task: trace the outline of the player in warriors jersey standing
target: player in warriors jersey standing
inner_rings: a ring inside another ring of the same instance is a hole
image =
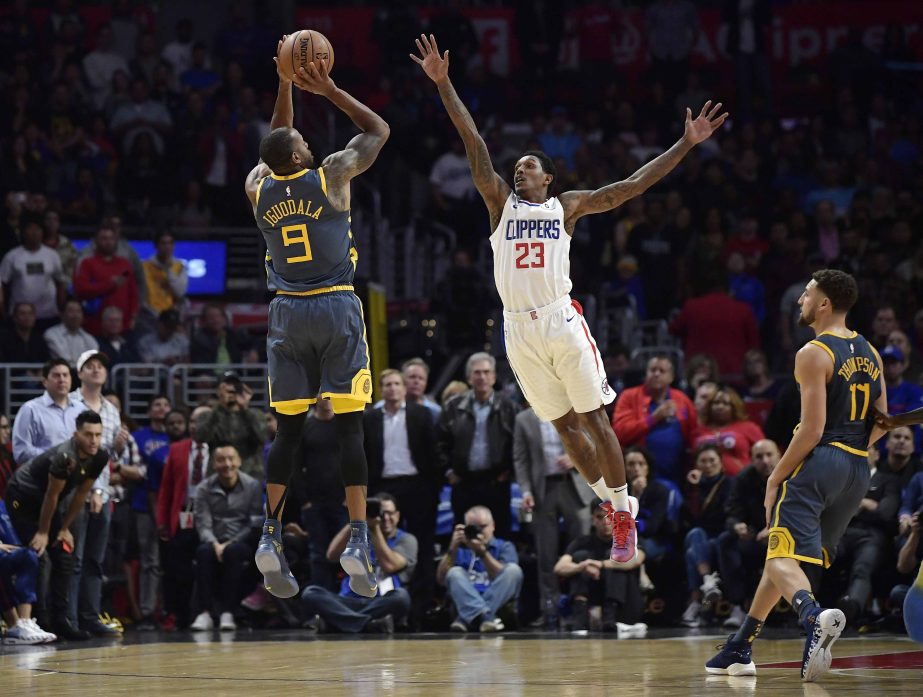
[[[350,517],[351,536],[339,561],[350,577],[349,587],[360,596],[375,597],[379,591],[370,556],[366,515],[367,464],[363,447],[362,412],[371,399],[371,377],[362,308],[352,285],[358,255],[350,227],[350,181],[371,166],[390,134],[385,121],[332,82],[324,60],[299,69],[299,75],[279,75],[279,87],[269,134],[260,143],[260,161],[247,176],[245,190],[267,247],[265,262],[268,288],[276,293],[270,305],[267,345],[270,402],[278,420],[278,430],[268,456],[265,526],[254,558],[267,590],[278,597],[291,597],[300,590],[283,554],[280,521],[308,407],[319,399],[329,400],[334,411],[341,470]],[[346,114],[360,131],[342,150],[331,154],[316,168],[313,154],[301,134],[293,128],[292,82],[301,89],[324,97]]]
[[[687,108],[684,135],[674,146],[626,179],[593,191],[572,191],[548,198],[555,172],[551,159],[542,152],[528,151],[515,164],[513,190],[493,168],[486,146],[448,77],[449,53],[440,54],[434,36],[423,36],[415,42],[420,54],[410,56],[436,84],[444,106],[463,140],[476,186],[489,210],[495,281],[504,306],[504,329],[508,359],[527,400],[540,418],[553,423],[577,468],[604,503],[613,523],[612,560],[627,563],[636,555],[635,521],[638,500],[628,497],[623,456],[603,406],[616,399],[602,369],[602,360],[579,307],[569,296],[572,285],[569,275],[569,244],[577,221],[584,215],[609,211],[643,192],[670,172],[693,146],[706,139],[727,119],[719,104],[706,103],[696,120]]]

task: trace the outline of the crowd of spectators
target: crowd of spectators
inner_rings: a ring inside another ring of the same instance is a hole
[[[252,560],[264,514],[262,486],[274,419],[249,407],[254,392],[233,372],[222,376],[213,397],[190,412],[159,395],[150,400],[147,427],[127,423],[115,394],[104,395],[109,363],[105,352],[89,348],[76,359],[80,388],[72,389],[70,365],[62,358],[50,360],[42,370],[45,393],[22,406],[10,432],[0,420],[0,487],[10,519],[0,552],[0,598],[21,598],[5,608],[13,642],[40,643],[53,634],[69,640],[118,636],[126,623],[141,629],[233,630],[241,620],[252,626],[298,626],[314,632],[388,632],[411,629],[494,632],[525,626],[612,631],[626,637],[644,635],[646,621],[692,626],[739,626],[757,584],[768,536],[762,504],[767,479],[780,457],[780,448],[749,418],[733,388],[716,383],[699,418],[694,401],[678,386],[669,356],[652,356],[643,385],[624,391],[612,410],[613,431],[623,440],[629,492],[638,498],[639,556],[628,565],[610,562],[611,523],[570,460],[555,430],[539,420],[513,389],[498,390],[495,358],[483,352],[469,356],[461,391],[438,401],[427,396],[428,365],[417,357],[378,376],[384,400],[365,413],[365,448],[371,476],[368,521],[380,591],[373,600],[354,595],[336,563],[349,530],[329,402],[312,406],[283,519],[286,550],[303,591],[299,601],[274,601],[262,586]],[[869,452],[870,488],[816,591],[861,624],[891,626],[901,595],[923,554],[919,531],[923,497],[923,468],[911,429],[902,426]],[[38,581],[43,566],[51,568],[45,590]],[[685,576],[676,573],[680,555],[685,558]]]
[[[601,627],[631,635],[654,593],[668,599],[669,619],[689,625],[739,622],[755,583],[765,541],[760,490],[798,420],[799,396],[789,372],[794,351],[812,336],[798,325],[798,299],[812,270],[831,265],[856,275],[861,297],[849,321],[881,350],[892,413],[923,406],[923,149],[919,73],[895,71],[892,62],[913,58],[900,26],[887,29],[883,46],[872,51],[857,34],[834,50],[806,110],[774,100],[766,62],[770,3],[724,2],[737,88],[728,100],[734,121],[649,193],[609,216],[586,217],[575,231],[572,260],[576,292],[623,304],[641,320],[665,320],[685,359],[681,375],[672,351],[630,367],[631,347],[609,344],[605,357],[611,384],[621,392],[611,422],[627,451],[631,491],[641,499],[639,565],[615,569],[605,553],[606,527],[553,432],[494,384],[507,367],[478,349],[493,301],[482,244],[487,228],[462,152],[435,95],[393,40],[421,22],[403,9],[382,8],[373,24],[384,73],[364,80],[341,65],[344,84],[390,121],[393,142],[367,176],[382,189],[385,214],[398,225],[430,218],[458,233],[453,265],[432,299],[450,346],[471,349],[456,396],[427,397],[428,365],[419,359],[379,375],[382,402],[365,415],[366,447],[380,510],[369,518],[385,602],[360,602],[337,584],[336,560],[345,522],[327,407],[318,405],[304,429],[304,459],[286,509],[286,542],[305,592],[296,605],[271,603],[250,563],[261,507],[255,503],[272,421],[249,407],[252,390],[236,375],[223,376],[208,406],[152,398],[145,426],[131,423],[112,394],[102,397],[112,367],[127,362],[222,364],[259,361],[260,347],[230,325],[222,304],[207,304],[194,328],[186,328],[188,271],[173,255],[174,238],[186,227],[248,224],[250,214],[239,187],[269,126],[275,73],[266,61],[278,38],[249,2],[234,3],[223,26],[159,25],[156,12],[126,0],[86,11],[70,0],[36,3],[18,0],[0,16],[0,83],[12,104],[0,120],[0,315],[0,363],[45,363],[42,395],[0,422],[0,491],[13,506],[0,520],[0,599],[13,639],[34,643],[49,639],[33,618],[65,639],[117,635],[114,611],[140,628],[232,629],[239,620],[293,623],[346,632],[394,630],[394,623],[491,632],[514,626],[520,617],[548,626],[596,627],[592,606],[601,606]],[[641,84],[612,69],[599,84],[557,62],[563,3],[516,9],[523,66],[505,80],[486,70],[470,19],[453,8],[436,8],[429,24],[452,48],[453,79],[481,129],[500,173],[528,146],[546,149],[559,169],[554,191],[595,187],[627,176],[678,137],[684,109],[711,97],[689,59],[700,30],[693,3],[658,0],[645,12],[652,68]],[[921,431],[899,428],[869,455],[874,480],[822,589],[864,622],[899,606],[889,594],[921,560]],[[123,233],[123,223],[150,234],[156,253],[141,260]],[[51,585],[43,591],[38,565],[51,565]],[[424,203],[405,182],[423,182]],[[78,251],[72,233],[94,238]],[[683,555],[686,578],[671,572]],[[27,587],[7,588],[8,575]]]

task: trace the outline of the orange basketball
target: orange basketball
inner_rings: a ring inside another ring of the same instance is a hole
[[[314,61],[326,60],[328,73],[332,71],[334,60],[334,51],[330,42],[324,35],[315,30],[306,29],[297,31],[287,37],[280,48],[278,58],[282,70],[285,75],[294,75],[296,70],[301,67],[307,68],[308,64]]]

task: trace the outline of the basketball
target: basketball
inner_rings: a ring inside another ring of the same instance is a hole
[[[287,37],[280,48],[278,58],[283,74],[290,76],[294,75],[297,69],[301,67],[307,68],[308,64],[314,61],[326,60],[328,73],[332,72],[334,61],[334,51],[330,42],[324,35],[315,30],[306,29],[297,31]]]

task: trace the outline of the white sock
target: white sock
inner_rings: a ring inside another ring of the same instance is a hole
[[[621,486],[622,487],[610,488],[608,490],[609,499],[612,503],[616,511],[630,511],[627,492],[627,483]]]
[[[600,499],[604,502],[610,501],[610,490],[606,485],[603,477],[601,477],[596,483],[587,483]]]

